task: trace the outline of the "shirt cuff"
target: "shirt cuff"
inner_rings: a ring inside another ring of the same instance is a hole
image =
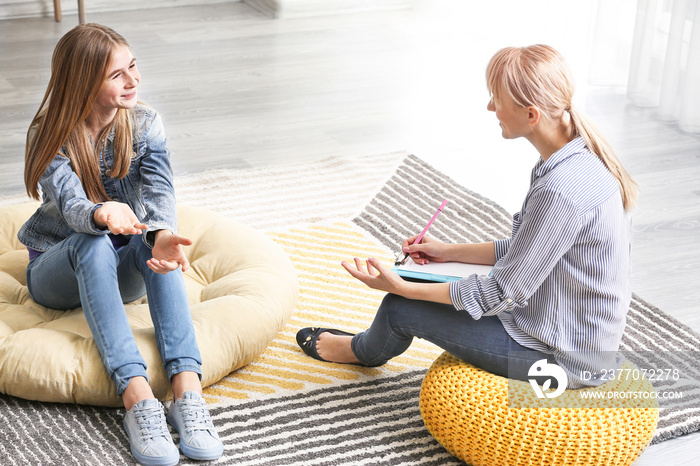
[[[504,296],[496,281],[492,277],[480,276],[475,274],[457,281],[451,282],[449,288],[450,298],[455,309],[460,310],[466,310],[476,321],[484,316],[491,316],[496,315],[502,312],[511,312],[515,307],[519,305],[514,299]]]
[[[143,234],[143,240],[147,247],[151,249],[153,248],[155,242],[155,238],[156,232],[159,230],[149,230]]]
[[[97,210],[102,207],[103,203],[98,203],[93,206],[89,211],[89,215],[88,224],[92,229],[91,233],[98,235],[106,233],[110,233],[108,227],[101,228],[95,223],[94,219],[94,215]]]
[[[503,257],[508,251],[511,242],[511,238],[503,238],[505,239],[496,240],[494,241],[495,255],[497,261]]]
[[[155,237],[157,232],[161,230],[167,230],[173,232],[171,233],[176,233],[176,229],[171,226],[166,226],[160,225],[162,226],[157,226],[153,228],[149,228],[142,236],[143,241],[146,246],[152,249],[155,243]]]
[[[449,286],[449,292],[451,301],[456,310],[464,310],[466,309],[462,302],[460,298],[459,281],[452,281]]]
[[[456,310],[461,311],[466,311],[476,320],[480,319],[483,316],[484,312],[476,301],[471,293],[473,288],[473,281],[477,276],[473,274],[472,276],[466,277],[460,280],[451,282],[449,288],[450,294],[450,298]]]

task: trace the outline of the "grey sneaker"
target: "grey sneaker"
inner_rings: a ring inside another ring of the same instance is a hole
[[[179,463],[180,456],[179,451],[174,444],[166,423],[163,405],[156,399],[146,399],[135,404],[126,414],[124,420],[124,427],[128,436],[132,455],[142,466],[173,466]]]
[[[171,404],[167,414],[167,421],[180,435],[180,449],[184,455],[191,459],[202,460],[215,460],[223,455],[223,445],[215,429],[204,399],[196,391],[186,391],[182,398]]]

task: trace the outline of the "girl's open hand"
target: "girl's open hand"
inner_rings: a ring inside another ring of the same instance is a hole
[[[133,235],[140,234],[148,227],[145,224],[141,223],[132,210],[127,204],[113,201],[107,201],[94,211],[93,218],[95,225],[102,229],[107,228],[113,234]]]
[[[360,259],[354,257],[354,267],[349,263],[344,260],[341,264],[351,275],[371,288],[395,294],[401,294],[402,288],[406,282],[397,274],[381,262],[374,258],[367,259],[366,264],[366,268],[363,267]]]
[[[192,240],[178,234],[165,230],[156,231],[155,242],[152,251],[153,257],[146,262],[149,268],[155,272],[161,274],[166,274],[177,269],[180,265],[184,273],[189,267],[189,262],[184,253],[183,246],[188,246],[192,244]]]

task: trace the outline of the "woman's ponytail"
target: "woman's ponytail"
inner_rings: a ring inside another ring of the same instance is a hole
[[[571,117],[571,121],[572,137],[581,136],[589,150],[598,157],[618,181],[620,187],[623,203],[625,210],[629,211],[635,206],[639,191],[636,183],[625,169],[610,145],[597,128],[582,114],[576,110],[573,106],[568,106],[567,110]]]

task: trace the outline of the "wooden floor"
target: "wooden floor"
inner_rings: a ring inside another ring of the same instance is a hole
[[[352,156],[408,149],[459,181],[515,212],[520,206],[537,153],[523,141],[503,141],[494,115],[485,110],[488,97],[482,76],[487,60],[500,46],[533,42],[516,34],[516,18],[499,26],[479,18],[467,18],[468,27],[444,20],[445,16],[410,10],[270,21],[240,2],[205,6],[164,8],[131,12],[88,14],[88,20],[111,26],[129,38],[141,71],[140,97],[163,113],[176,175],[223,167],[245,167],[308,160],[334,155]],[[642,297],[700,333],[700,136],[680,132],[673,124],[656,121],[653,110],[630,107],[620,90],[584,87],[578,101],[610,139],[643,192],[634,216],[632,289]],[[0,195],[22,193],[23,147],[27,126],[40,101],[48,79],[51,52],[57,40],[78,21],[66,14],[60,24],[48,18],[0,21]],[[689,464],[697,460],[700,433],[649,447],[636,465]],[[576,43],[559,40],[555,46],[576,60],[571,65],[585,82],[585,62]],[[589,27],[573,22],[572,33]]]

